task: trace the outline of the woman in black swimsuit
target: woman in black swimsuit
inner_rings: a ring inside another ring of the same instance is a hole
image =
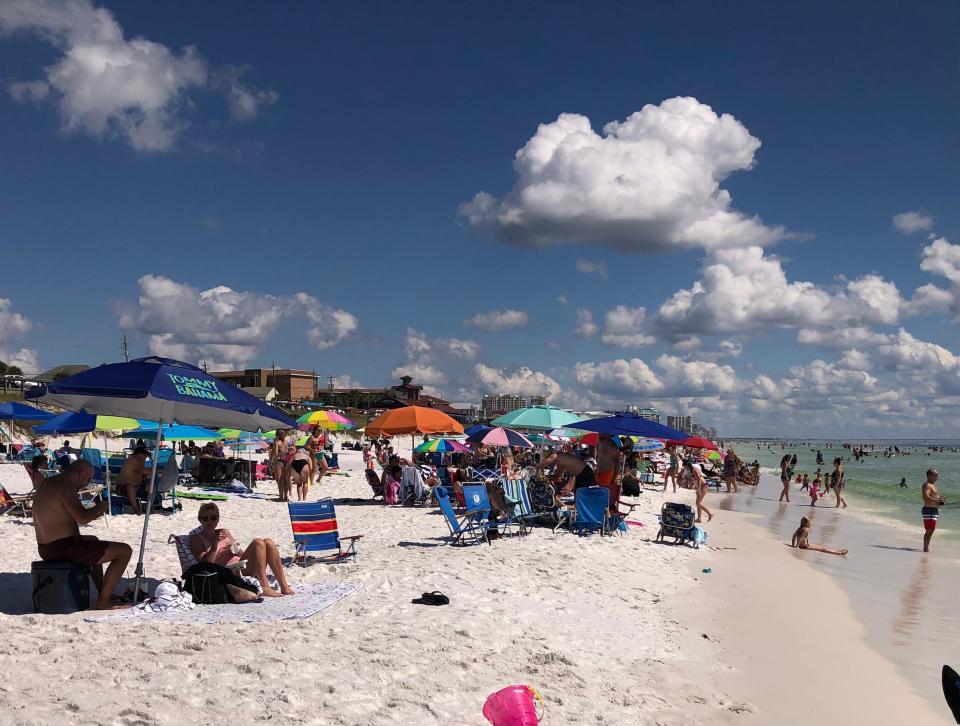
[[[836,496],[836,501],[835,508],[843,507],[847,509],[847,504],[842,495],[842,491],[845,484],[845,477],[842,463],[842,459],[838,457],[834,461],[834,471],[832,479],[834,492]]]
[[[309,487],[312,479],[311,456],[308,450],[299,447],[291,460],[290,481],[291,488],[295,485],[299,501],[305,501],[309,491]]]
[[[789,496],[790,486],[790,482],[794,471],[790,467],[791,455],[787,454],[782,457],[780,464],[780,477],[783,488],[778,501],[782,502],[785,500],[788,504],[790,501]]]

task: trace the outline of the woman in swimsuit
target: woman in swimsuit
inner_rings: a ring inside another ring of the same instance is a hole
[[[842,490],[845,484],[844,475],[844,471],[842,463],[842,459],[838,457],[834,461],[834,473],[832,479],[833,488],[836,496],[836,501],[835,508],[843,507],[847,509],[847,504],[842,495]]]
[[[270,471],[278,486],[279,498],[280,501],[289,501],[289,481],[285,475],[286,435],[286,431],[282,429],[278,429],[275,433],[275,438],[270,446],[269,453],[269,459]]]
[[[815,551],[830,554],[845,556],[849,551],[845,548],[838,550],[832,549],[820,544],[809,543],[808,538],[811,525],[810,519],[806,517],[802,517],[798,529],[794,532],[791,542],[791,546],[801,549]]]
[[[787,454],[782,457],[780,464],[780,476],[783,488],[778,501],[782,502],[785,500],[788,504],[790,501],[789,494],[792,475],[792,470],[790,466],[791,455]]]
[[[667,489],[668,480],[672,479],[673,487],[673,493],[677,492],[677,478],[679,471],[679,459],[675,445],[669,447],[669,465],[664,475],[663,490],[665,493]]]
[[[285,579],[285,572],[274,540],[257,538],[240,554],[241,548],[228,529],[218,529],[220,513],[217,505],[212,502],[205,502],[199,509],[198,518],[201,524],[201,531],[190,536],[190,549],[199,562],[207,562],[227,566],[246,559],[248,564],[242,571],[244,575],[256,577],[260,583],[265,597],[276,597],[295,594]],[[280,592],[275,591],[269,581],[267,574],[268,565],[280,586]]]
[[[308,494],[310,485],[312,480],[312,452],[308,449],[297,447],[290,461],[290,484],[291,488],[296,487],[299,501],[305,501]]]
[[[727,449],[726,456],[723,463],[722,475],[725,482],[728,493],[738,493],[737,473],[738,469],[738,459],[732,447]]]
[[[708,517],[708,522],[712,520],[713,513],[702,503],[705,497],[709,488],[705,478],[699,465],[692,465],[688,462],[685,462],[685,467],[689,467],[690,473],[693,480],[696,497],[697,522],[700,523],[702,519],[702,513],[706,513]]]

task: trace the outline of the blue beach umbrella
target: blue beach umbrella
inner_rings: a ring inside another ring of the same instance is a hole
[[[613,435],[630,435],[669,440],[686,438],[687,435],[673,428],[633,415],[622,414],[588,420],[569,425],[570,428]]]
[[[476,424],[464,430],[464,435],[471,436],[475,434],[484,432],[489,431],[492,427],[481,424]]]
[[[141,424],[138,420],[125,417],[102,416],[80,412],[66,412],[53,417],[42,424],[33,427],[33,431],[39,435],[47,436],[63,434],[89,433],[95,431],[116,431],[136,428]]]
[[[229,384],[214,378],[195,366],[176,360],[159,357],[148,357],[126,362],[101,365],[29,391],[28,397],[63,408],[94,414],[117,415],[156,421],[159,428],[165,423],[175,423],[213,428],[229,427],[249,431],[294,428],[296,423],[282,411]],[[138,561],[135,572],[135,599],[139,598],[139,584],[143,574],[143,559],[155,490],[157,467],[153,467],[151,474]],[[159,437],[155,443],[154,460],[159,461]]]
[[[17,402],[4,402],[0,404],[0,420],[21,421],[47,421],[54,418],[55,414],[43,410],[32,406]]]

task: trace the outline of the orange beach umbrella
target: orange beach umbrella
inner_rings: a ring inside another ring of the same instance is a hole
[[[452,418],[441,411],[421,406],[406,406],[387,411],[366,425],[365,433],[368,437],[391,436],[409,434],[430,434],[463,433],[463,426]]]

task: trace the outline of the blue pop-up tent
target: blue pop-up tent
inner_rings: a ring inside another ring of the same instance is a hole
[[[126,362],[101,365],[32,390],[27,397],[63,408],[87,413],[125,416],[153,421],[160,427],[167,423],[201,426],[214,429],[226,427],[250,431],[265,431],[280,428],[296,428],[296,422],[280,410],[229,384],[212,377],[198,367],[177,360],[159,357],[148,357]],[[151,475],[139,554],[135,572],[135,598],[139,597],[139,584],[143,574],[143,560],[156,483],[157,467],[153,467]],[[158,462],[160,439],[157,437],[153,459]]]

